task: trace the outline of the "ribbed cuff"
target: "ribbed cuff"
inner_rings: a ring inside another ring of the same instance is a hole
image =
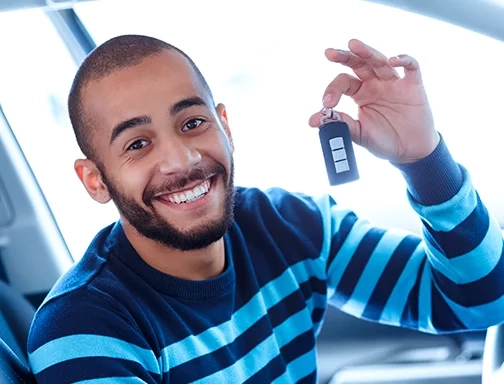
[[[453,159],[442,137],[438,145],[434,151],[428,156],[413,163],[401,164],[391,163],[400,170],[408,185],[409,192],[415,201],[420,204],[426,206],[441,204],[456,195],[462,186],[464,181],[462,172],[459,166]]]

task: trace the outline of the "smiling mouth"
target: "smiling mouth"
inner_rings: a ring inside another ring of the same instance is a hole
[[[185,204],[193,202],[198,200],[204,197],[209,191],[212,185],[212,178],[205,180],[199,184],[194,187],[190,189],[173,193],[166,194],[158,196],[157,199],[176,204]]]

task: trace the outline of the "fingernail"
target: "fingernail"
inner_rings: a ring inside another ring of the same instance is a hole
[[[324,104],[329,103],[332,101],[332,95],[330,94],[326,94],[323,99],[323,102]]]

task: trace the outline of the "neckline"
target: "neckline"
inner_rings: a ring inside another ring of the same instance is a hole
[[[235,284],[235,276],[231,248],[231,244],[228,233],[224,236],[225,252],[225,270],[219,275],[213,278],[199,281],[188,280],[175,277],[164,273],[148,265],[140,256],[128,240],[121,224],[119,220],[113,227],[108,240],[108,249],[111,255],[122,261],[125,265],[155,290],[172,297],[190,300],[204,300],[214,298],[224,294],[233,289]]]

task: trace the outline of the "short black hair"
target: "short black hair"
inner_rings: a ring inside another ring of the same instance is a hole
[[[164,41],[153,37],[141,35],[122,35],[110,39],[96,48],[87,56],[78,69],[73,81],[68,98],[68,110],[71,123],[80,149],[87,158],[95,162],[99,161],[91,143],[91,121],[86,115],[82,103],[82,91],[89,82],[99,80],[120,69],[124,69],[138,64],[148,57],[159,54],[167,50],[174,50],[186,58],[195,71],[204,89],[213,103],[213,97],[209,86],[201,72],[191,58],[180,49]]]

